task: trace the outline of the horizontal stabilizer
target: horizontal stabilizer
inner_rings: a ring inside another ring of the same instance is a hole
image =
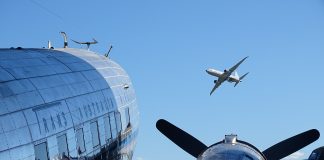
[[[235,88],[239,82],[236,82],[234,86]]]
[[[248,72],[239,78],[241,79],[239,80],[242,80],[245,76],[249,74],[249,72]]]
[[[248,71],[247,73],[240,77],[239,76],[239,81],[236,82],[234,86],[235,87],[241,82],[243,82],[241,80],[247,75],[250,73]]]

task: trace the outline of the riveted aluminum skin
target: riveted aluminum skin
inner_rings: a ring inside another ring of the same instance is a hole
[[[87,50],[67,48],[59,49],[0,49],[0,160],[9,160],[62,159],[66,157],[77,158],[117,159],[131,157],[136,141],[138,129],[138,112],[134,88],[127,74],[122,67],[110,59]]]

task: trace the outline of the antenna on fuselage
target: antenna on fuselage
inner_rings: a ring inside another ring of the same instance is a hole
[[[60,32],[62,35],[64,39],[64,48],[67,48],[68,47],[67,36],[65,32]]]
[[[86,44],[87,46],[87,50],[89,50],[91,44],[96,44],[99,42],[97,41],[93,38],[93,42],[79,42],[72,39],[71,40],[76,43],[79,44]]]
[[[110,47],[108,51],[104,56],[108,58],[109,54],[111,51],[113,47],[111,44]]]
[[[51,49],[52,47],[51,41],[49,39],[48,44],[48,49]]]

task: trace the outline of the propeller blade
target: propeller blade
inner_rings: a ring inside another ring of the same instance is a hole
[[[301,133],[285,140],[278,143],[263,151],[263,153],[267,159],[268,160],[276,160],[281,159],[297,151],[310,144],[318,139],[320,135],[319,131],[315,129],[311,129],[311,130]]]
[[[198,158],[198,157],[204,150],[208,148],[207,146],[198,140],[194,137],[167,121],[163,119],[161,119],[157,121],[156,126],[158,130],[173,142],[185,151],[195,157]]]

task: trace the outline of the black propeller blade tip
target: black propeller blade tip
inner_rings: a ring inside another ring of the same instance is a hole
[[[207,146],[198,140],[194,137],[187,133],[181,129],[175,126],[169,122],[163,119],[161,119],[156,122],[156,128],[163,134],[173,142],[185,151],[195,157],[198,158],[199,155],[206,149],[207,149]]]
[[[312,129],[305,132],[299,134],[287,139],[280,142],[263,151],[263,154],[266,156],[267,160],[276,160],[281,159],[295,152],[312,143],[317,140],[320,136],[320,132],[319,131],[315,129]]]
[[[160,130],[159,128],[163,126],[163,123],[166,123],[167,121],[163,119],[159,119],[156,123],[156,128]]]

